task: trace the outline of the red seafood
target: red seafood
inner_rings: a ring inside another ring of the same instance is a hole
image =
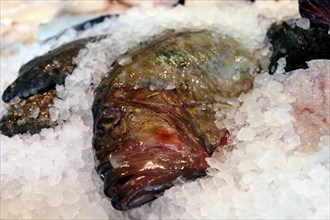
[[[255,65],[251,54],[230,37],[205,31],[176,33],[169,32],[123,58],[124,62],[116,63],[107,78],[103,80],[96,93],[93,106],[94,122],[94,135],[93,144],[96,152],[97,170],[104,182],[104,191],[112,200],[112,204],[116,209],[125,210],[139,206],[160,196],[164,190],[172,186],[177,178],[182,178],[190,180],[204,175],[208,165],[205,160],[213,150],[225,141],[221,137],[226,136],[226,131],[216,127],[215,120],[214,103],[224,107],[229,106],[227,101],[250,89],[252,85]]]

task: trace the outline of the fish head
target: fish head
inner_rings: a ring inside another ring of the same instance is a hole
[[[139,206],[158,197],[167,189],[171,187],[178,178],[194,179],[203,175],[208,166],[205,160],[207,156],[200,133],[194,127],[189,115],[174,97],[174,93],[169,91],[151,91],[147,89],[140,90],[122,90],[112,91],[106,100],[94,114],[94,136],[93,143],[96,153],[96,158],[99,163],[97,167],[98,172],[105,184],[104,192],[112,199],[112,204],[116,209],[125,210]]]

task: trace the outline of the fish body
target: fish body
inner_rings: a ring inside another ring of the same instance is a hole
[[[2,96],[2,100],[7,103],[14,98],[26,98],[32,95],[39,94],[43,91],[47,91],[52,88],[56,88],[54,86],[63,84],[66,76],[72,73],[76,65],[76,64],[72,58],[76,57],[81,49],[85,48],[87,43],[96,41],[102,38],[102,36],[98,37],[92,37],[80,39],[72,42],[67,43],[41,56],[35,58],[22,66],[19,71],[19,75],[17,79],[8,87],[7,87]]]
[[[297,20],[292,19],[278,23],[274,23],[269,29],[267,33],[267,40],[271,43],[272,47],[272,53],[270,58],[269,73],[274,74],[278,67],[278,60],[281,58],[285,58],[286,64],[284,68],[285,72],[287,72],[301,68],[308,69],[307,61],[318,59],[330,59],[330,55],[329,51],[330,45],[330,36],[327,29],[325,29],[318,27],[313,27],[308,29],[304,29],[296,25]]]
[[[12,136],[16,134],[20,134],[28,132],[32,134],[40,132],[42,128],[47,128],[55,126],[57,123],[51,119],[49,109],[54,106],[54,99],[56,96],[56,85],[60,85],[64,84],[66,76],[71,74],[76,66],[74,59],[78,54],[81,49],[85,48],[87,43],[98,41],[105,36],[96,36],[77,40],[63,45],[41,56],[37,57],[25,64],[20,68],[18,78],[9,86],[5,90],[2,96],[2,100],[10,104],[10,106],[7,114],[0,119],[0,128],[1,134],[8,136]]]
[[[205,159],[209,156],[212,150],[220,145],[222,137],[226,135],[226,131],[216,127],[214,105],[218,104],[225,107],[229,105],[227,101],[238,96],[243,92],[247,92],[252,86],[253,76],[256,66],[252,55],[241,47],[238,42],[227,36],[207,31],[187,31],[179,33],[170,31],[148,43],[143,47],[125,55],[119,62],[115,63],[108,77],[104,79],[97,89],[93,106],[94,124],[94,131],[93,144],[95,150],[97,163],[97,170],[104,182],[104,191],[112,200],[112,204],[116,209],[125,210],[139,206],[158,197],[165,190],[172,186],[177,178],[182,178],[190,180],[204,175],[208,165]]]

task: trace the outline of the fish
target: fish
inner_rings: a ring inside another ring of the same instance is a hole
[[[330,1],[324,0],[300,0],[298,1],[299,7],[299,12],[301,16],[301,17],[309,19],[312,27],[320,27],[329,30],[330,26]]]
[[[96,42],[104,38],[106,36],[95,36],[76,40],[62,45],[41,56],[35,58],[22,66],[19,70],[19,74],[16,80],[3,91],[2,98],[3,101],[10,104],[8,110],[7,114],[0,119],[0,130],[1,134],[11,137],[17,134],[22,134],[26,133],[35,134],[40,132],[44,128],[48,128],[56,126],[57,123],[51,119],[49,110],[54,106],[54,99],[56,96],[56,85],[63,85],[66,77],[72,73],[77,64],[75,62],[73,58],[77,56],[80,50],[86,47],[86,44]]]
[[[272,24],[268,30],[266,35],[267,41],[270,41],[272,51],[270,59],[269,72],[270,74],[274,74],[278,67],[278,60],[285,57],[286,61],[286,64],[284,68],[285,72],[289,72],[301,68],[308,69],[307,61],[318,59],[330,59],[330,53],[328,52],[330,47],[330,36],[327,29],[322,28],[318,27],[312,27],[308,29],[304,29],[298,26],[296,19],[290,19],[282,22]]]
[[[170,32],[125,55],[126,62],[116,62],[113,67],[108,77],[103,80],[96,92],[92,110],[94,119],[93,135],[93,145],[97,162],[96,169],[104,183],[104,192],[111,200],[113,207],[119,210],[128,210],[142,205],[159,197],[167,189],[173,186],[177,179],[193,180],[204,175],[208,165],[205,159],[210,156],[213,150],[220,147],[228,132],[224,129],[219,129],[215,124],[215,104],[224,108],[230,106],[230,100],[251,89],[257,66],[253,55],[231,37],[203,30],[199,31]]]
[[[109,197],[114,208],[123,211],[138,207],[159,197],[180,179],[188,181],[205,176],[208,165],[206,158],[210,157],[213,151],[222,147],[228,140],[229,132],[216,126],[216,110],[231,107],[233,102],[240,94],[248,92],[252,88],[255,75],[259,70],[258,62],[253,52],[247,49],[232,37],[207,30],[167,30],[155,36],[123,55],[116,61],[95,91],[92,109],[93,119],[93,135],[92,144],[95,154],[95,169],[104,183],[104,194]],[[38,133],[42,128],[56,126],[57,122],[49,117],[56,91],[55,85],[64,84],[66,76],[71,74],[76,65],[73,58],[90,42],[96,43],[106,36],[97,36],[68,43],[42,56],[36,58],[21,67],[19,77],[5,91],[1,99],[10,103],[9,112],[0,119],[0,132],[4,135],[11,136],[21,133]]]

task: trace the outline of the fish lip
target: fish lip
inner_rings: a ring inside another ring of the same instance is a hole
[[[112,186],[104,189],[104,193],[111,198],[111,202],[114,208],[118,210],[124,211],[141,206],[142,205],[157,198],[167,189],[171,187],[176,179],[181,176],[182,171],[174,170],[169,170],[160,172],[151,171],[143,172],[130,176],[128,181],[122,185],[118,187],[115,182]],[[119,178],[116,182],[120,181]]]
[[[175,170],[160,173],[148,172],[153,174],[153,178],[147,182],[150,183],[143,185],[143,181],[139,183],[140,182],[135,182],[140,175],[134,176],[128,181],[126,187],[124,185],[120,188],[111,196],[110,196],[113,207],[118,210],[125,211],[130,210],[128,209],[136,208],[157,198],[161,196],[165,190],[170,188],[174,185],[176,180],[180,177],[187,180],[190,175],[189,179],[196,178],[200,177],[205,175],[205,172],[197,173],[186,171],[187,175],[184,175],[183,171]],[[107,195],[107,191],[112,189],[105,189],[104,191]],[[148,173],[145,174],[148,175]]]
[[[124,158],[121,165],[113,167],[102,173],[104,184],[104,194],[111,198],[112,205],[115,209],[123,211],[138,207],[159,197],[167,189],[173,186],[178,178],[191,179],[195,179],[201,176],[205,175],[205,171],[208,166],[205,160],[209,155],[204,151],[199,150],[190,152],[192,149],[180,143],[175,143],[166,145],[158,143],[154,143],[150,144],[146,143],[140,145],[135,141],[126,139],[121,141],[119,145],[132,146],[130,147],[122,147],[123,151],[117,153],[111,156],[119,155]],[[111,165],[111,159],[109,158],[106,163]],[[159,152],[162,156],[160,157],[156,156]]]
[[[111,198],[111,201],[114,208],[123,211],[138,207],[159,197],[167,189],[173,186],[178,178],[188,179],[195,179],[205,175],[206,167],[197,161],[196,164],[189,162],[181,167],[164,167],[156,165],[156,167],[138,169],[141,168],[138,166],[134,168],[134,161],[133,163],[132,170],[128,170],[124,168],[125,166],[112,169],[107,172],[104,177],[104,194]],[[150,159],[146,159],[146,163],[150,161]],[[166,158],[165,163],[168,163]],[[139,152],[144,153],[146,152],[140,151]],[[155,148],[158,149],[156,144]]]
[[[142,195],[136,200],[131,201],[133,202],[128,202],[124,203],[119,200],[118,197],[114,198],[112,198],[111,202],[114,208],[118,210],[125,211],[126,211],[130,209],[138,207],[143,204],[147,203],[147,202],[155,199],[158,197],[153,193],[147,193]]]

